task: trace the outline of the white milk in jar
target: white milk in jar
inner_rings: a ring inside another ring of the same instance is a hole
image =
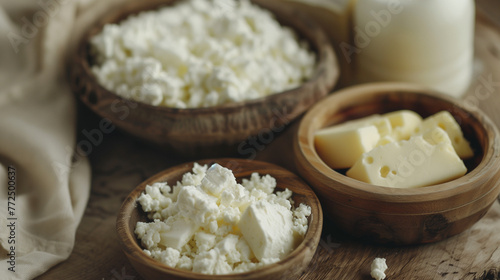
[[[354,10],[353,36],[357,57],[357,76],[358,82],[390,81],[397,81],[417,83],[425,85],[442,92],[457,97],[463,95],[469,86],[473,69],[473,48],[475,13],[475,4],[473,0],[358,0]]]

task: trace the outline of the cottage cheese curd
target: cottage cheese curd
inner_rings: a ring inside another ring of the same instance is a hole
[[[296,35],[290,28],[282,26],[275,20],[271,13],[245,0],[185,0],[173,6],[145,12],[130,17],[117,24],[106,24],[101,32],[93,37],[90,42],[97,61],[92,70],[101,85],[123,97],[153,105],[183,108],[207,107],[262,97],[299,86],[303,81],[311,76],[315,62],[315,55],[307,49],[305,42],[299,42]]]
[[[372,263],[371,266],[371,271],[370,275],[375,279],[378,280],[382,280],[386,278],[385,271],[388,267],[386,263],[386,259],[384,258],[375,258]]]
[[[210,167],[194,164],[192,172],[184,174],[182,179],[173,188],[165,183],[156,183],[147,186],[144,193],[137,200],[153,222],[138,222],[135,231],[144,248],[144,252],[153,258],[171,267],[207,274],[223,274],[245,272],[281,260],[301,242],[307,230],[307,218],[311,213],[311,207],[303,204],[293,210],[292,192],[288,190],[274,193],[277,181],[269,175],[261,176],[254,172],[249,179],[243,179],[242,184],[237,183],[232,171],[216,164]]]

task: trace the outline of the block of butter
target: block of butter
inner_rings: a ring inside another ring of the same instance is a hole
[[[346,175],[352,178],[371,184],[388,187],[403,188],[410,188],[419,187],[437,184],[451,180],[464,175],[467,171],[463,161],[459,158],[452,145],[452,142],[445,131],[439,127],[435,127],[422,134],[413,136],[409,140],[390,143],[383,146],[379,146],[368,152],[363,154],[355,164],[347,171]]]

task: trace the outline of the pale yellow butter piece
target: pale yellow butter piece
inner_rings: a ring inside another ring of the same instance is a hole
[[[459,125],[451,114],[447,111],[442,111],[424,119],[421,124],[416,130],[416,134],[424,134],[428,131],[438,127],[442,128],[448,135],[456,152],[460,158],[464,159],[471,158],[474,154],[474,153],[468,141],[464,138],[463,133]]]
[[[388,119],[392,127],[392,137],[398,141],[401,140],[408,140],[411,136],[417,127],[419,127],[422,122],[422,117],[414,111],[408,110],[401,110],[385,114],[382,116]]]
[[[465,174],[467,170],[463,162],[456,153],[446,132],[440,128],[437,127],[421,135],[416,135],[407,140],[391,143],[377,147],[361,156],[357,162],[347,171],[346,175],[352,178],[368,183],[381,186],[399,188],[406,188],[421,187],[440,183],[455,179]]]
[[[336,126],[321,130],[316,133],[314,139],[316,151],[322,160],[330,167],[334,169],[341,169],[351,167],[363,153],[368,152],[376,146],[380,139],[379,131],[375,125],[358,127],[354,126]]]

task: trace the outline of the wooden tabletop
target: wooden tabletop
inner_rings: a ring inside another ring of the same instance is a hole
[[[320,245],[308,269],[299,279],[370,279],[370,264],[375,257],[387,258],[387,279],[500,279],[500,207],[500,203],[496,201],[485,217],[470,229],[458,235],[437,243],[418,246],[390,247],[373,244],[364,244],[340,232],[326,218]],[[77,231],[75,247],[70,257],[44,274],[38,279],[138,279],[142,279],[128,262],[119,245],[115,228],[115,220],[122,201],[138,184],[159,171],[188,160],[174,158],[142,143],[125,134],[117,131],[105,136],[102,144],[94,148],[90,156],[92,167],[92,180],[91,195],[83,218]],[[475,80],[464,99],[473,107],[483,110],[500,128],[500,36],[499,29],[485,19],[480,19],[476,29],[476,73]],[[277,135],[269,145],[259,146],[258,159],[276,163],[294,172],[292,157],[291,141],[297,122],[291,124],[282,135]],[[80,108],[80,122],[79,131],[95,128],[99,120],[84,108]]]

